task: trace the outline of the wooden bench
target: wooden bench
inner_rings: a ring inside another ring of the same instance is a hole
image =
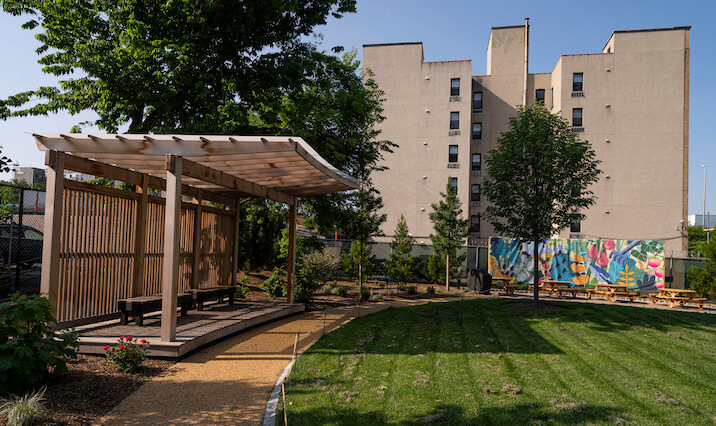
[[[199,289],[192,289],[188,290],[193,294],[193,299],[196,304],[197,310],[202,311],[203,307],[205,301],[214,300],[218,300],[219,303],[223,303],[223,297],[228,296],[228,304],[231,305],[234,303],[236,289],[232,286],[220,286],[216,287]]]
[[[143,314],[151,312],[160,311],[162,307],[162,295],[154,295],[152,296],[142,296],[118,300],[118,306],[120,313],[120,321],[121,325],[127,325],[129,315],[133,317],[136,325],[143,326]],[[192,295],[189,293],[182,293],[177,296],[177,304],[181,309],[181,315],[186,316],[188,310],[191,306],[192,302]]]
[[[607,299],[612,301],[616,301],[617,297],[627,297],[632,303],[637,294],[628,291],[627,286],[619,285],[603,284],[599,283],[595,284],[595,288],[586,290],[589,299],[591,299],[593,295],[597,294],[601,294]]]
[[[658,294],[650,294],[651,301],[655,304],[660,300],[662,300],[668,304],[668,306],[673,308],[678,303],[682,308],[686,302],[691,302],[697,305],[698,309],[703,310],[703,305],[707,299],[705,298],[696,298],[696,292],[692,290],[678,289],[670,289],[662,288]]]

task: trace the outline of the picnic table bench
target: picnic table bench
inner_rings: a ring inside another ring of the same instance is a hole
[[[120,321],[121,325],[127,325],[129,315],[133,317],[136,325],[143,326],[143,314],[150,312],[160,311],[162,306],[162,295],[153,295],[151,296],[142,296],[118,300],[118,307],[120,311]],[[189,293],[182,293],[177,295],[177,304],[181,309],[181,315],[186,317],[188,309],[192,306],[192,295]]]
[[[512,295],[515,290],[519,288],[519,285],[513,284],[516,277],[502,276],[492,276],[492,287],[503,290],[506,295]]]
[[[650,294],[651,302],[655,304],[660,300],[662,300],[667,303],[668,303],[669,307],[674,307],[677,303],[683,307],[685,302],[692,302],[697,305],[698,309],[703,310],[702,305],[706,302],[706,298],[700,298],[696,297],[696,292],[693,290],[666,288],[661,288],[658,294]]]
[[[631,292],[629,292],[627,286],[621,285],[615,285],[609,284],[597,283],[593,289],[587,289],[588,298],[591,299],[592,296],[596,294],[601,294],[607,299],[612,301],[616,301],[617,297],[627,297],[631,302],[638,294]]]
[[[210,300],[218,300],[219,303],[223,303],[223,298],[228,295],[228,302],[231,306],[234,302],[236,289],[232,286],[219,286],[215,287],[198,289],[190,289],[190,291],[196,304],[197,310],[202,311],[203,309],[204,302]]]
[[[556,292],[561,299],[563,294],[570,294],[576,299],[576,293],[580,292],[578,288],[572,288],[571,283],[566,281],[550,280],[542,280],[542,284],[540,285],[540,289],[546,291],[550,296]]]

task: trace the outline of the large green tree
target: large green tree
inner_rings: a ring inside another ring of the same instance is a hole
[[[0,117],[41,115],[64,110],[73,114],[85,110],[93,110],[100,116],[91,124],[110,132],[117,132],[122,125],[128,125],[130,133],[165,132],[218,132],[217,123],[244,130],[250,129],[250,109],[259,102],[280,103],[286,87],[301,79],[303,72],[302,63],[293,59],[301,54],[305,45],[299,39],[311,33],[314,27],[325,23],[328,16],[355,11],[355,0],[315,0],[303,2],[284,0],[209,1],[197,0],[158,2],[146,1],[6,0],[0,2],[5,13],[29,16],[23,27],[37,31],[36,37],[42,45],[37,49],[44,72],[60,78],[59,85],[42,87],[19,93],[0,102]]]
[[[539,294],[539,244],[568,226],[575,220],[583,220],[585,216],[582,211],[595,203],[595,198],[590,188],[598,179],[600,172],[594,151],[588,141],[582,141],[573,132],[567,121],[559,115],[550,113],[541,103],[534,103],[525,107],[519,106],[517,115],[509,120],[509,130],[501,134],[497,141],[497,147],[490,151],[486,160],[487,176],[483,179],[482,192],[490,203],[482,216],[492,224],[497,234],[529,241],[533,241],[534,299],[537,305]]]
[[[434,232],[430,237],[434,248],[435,254],[445,259],[445,279],[446,291],[449,291],[449,281],[453,271],[451,270],[450,265],[456,265],[461,263],[466,255],[466,252],[458,257],[455,254],[458,248],[463,246],[469,231],[469,219],[461,219],[462,211],[461,203],[457,195],[457,189],[450,182],[450,178],[448,180],[445,193],[440,193],[442,199],[437,203],[432,204],[433,211],[429,213],[429,218],[433,224]],[[452,253],[453,260],[450,259]]]

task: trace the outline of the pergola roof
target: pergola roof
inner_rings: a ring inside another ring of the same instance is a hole
[[[193,187],[221,193],[256,195],[252,192],[243,190],[247,184],[290,196],[309,196],[359,188],[359,181],[339,171],[320,156],[302,138],[279,136],[234,136],[103,134],[83,134],[33,133],[40,150],[52,150],[164,179],[167,169],[167,156],[172,155],[182,158],[189,167],[183,182]]]

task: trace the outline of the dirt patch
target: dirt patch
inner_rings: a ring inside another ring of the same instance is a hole
[[[533,302],[518,302],[516,303],[510,303],[505,305],[506,308],[517,310],[540,310],[551,311],[560,310],[564,308],[548,303],[544,302],[540,302],[536,309]]]
[[[657,391],[656,393],[656,397],[655,399],[660,402],[671,405],[679,405],[680,401],[674,398],[672,398],[667,395]]]
[[[136,373],[121,373],[112,365],[105,364],[105,357],[85,355],[78,355],[78,359],[68,362],[68,373],[49,385],[46,394],[48,412],[43,424],[58,425],[79,425],[94,424],[104,415],[151,378],[164,373],[175,361],[147,359]]]

